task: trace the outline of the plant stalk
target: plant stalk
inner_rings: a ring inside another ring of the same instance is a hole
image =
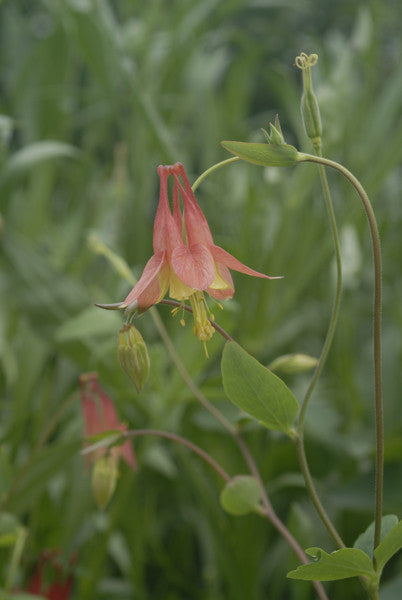
[[[317,163],[337,170],[350,182],[357,192],[362,202],[369,224],[373,254],[374,270],[373,345],[376,429],[376,472],[375,495],[375,515],[374,550],[380,543],[383,495],[384,447],[384,432],[382,386],[381,343],[382,283],[382,270],[381,247],[377,223],[373,209],[367,194],[358,179],[347,169],[342,165],[332,160],[317,156],[299,153],[299,162],[305,161]]]

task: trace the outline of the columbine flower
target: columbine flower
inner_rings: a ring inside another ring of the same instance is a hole
[[[104,308],[117,309],[126,309],[126,313],[138,309],[140,313],[160,301],[168,291],[171,298],[183,303],[188,300],[193,310],[195,335],[204,343],[212,337],[214,330],[208,317],[213,318],[206,303],[204,292],[219,300],[230,299],[234,293],[234,285],[229,269],[235,270],[249,275],[271,279],[275,279],[248,267],[220,247],[215,245],[206,219],[197,202],[182,164],[178,163],[172,166],[159,166],[158,171],[160,178],[160,198],[154,224],[153,239],[154,254],[145,266],[142,276],[123,302],[109,305],[97,305]],[[172,205],[171,211],[168,196],[168,178],[170,174],[174,179]],[[180,197],[182,201],[182,209],[180,205]]]
[[[28,585],[27,591],[33,594],[37,594],[49,600],[67,600],[71,597],[73,585],[73,577],[69,568],[66,572],[59,558],[59,552],[55,550],[43,552],[37,564],[32,577]],[[75,561],[74,557],[70,562],[70,568]]]
[[[86,438],[109,431],[120,431],[125,432],[128,428],[119,422],[112,400],[108,397],[99,384],[97,372],[82,374],[79,379],[84,423],[84,434]],[[95,461],[100,457],[107,455],[111,455],[117,463],[120,458],[124,459],[131,469],[136,470],[136,462],[132,445],[129,440],[122,444],[111,448],[102,447],[90,452],[89,456],[91,461]]]

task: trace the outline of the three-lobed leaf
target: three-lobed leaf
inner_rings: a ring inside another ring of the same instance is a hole
[[[299,406],[297,401],[293,394],[281,379],[275,375],[244,350],[235,342],[231,341],[226,343],[223,353],[221,366],[225,392],[231,401],[244,411],[258,420],[269,429],[280,431],[290,434]]]
[[[358,576],[365,576],[371,579],[376,579],[376,575],[371,560],[365,552],[359,549],[353,548],[343,548],[330,554],[319,548],[314,547],[306,550],[306,553],[314,559],[312,562],[300,566],[296,569],[288,573],[287,577],[294,579],[324,581],[338,580]]]

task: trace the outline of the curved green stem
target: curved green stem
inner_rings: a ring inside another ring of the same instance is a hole
[[[304,397],[298,419],[297,428],[297,434],[294,440],[296,445],[301,470],[305,481],[306,487],[315,508],[327,530],[339,548],[345,547],[344,543],[323,506],[320,500],[313,480],[310,472],[305,452],[303,431],[305,418],[309,400],[325,364],[333,339],[339,314],[342,286],[342,269],[339,239],[335,216],[330,192],[324,167],[319,164],[319,171],[331,227],[335,251],[336,269],[337,275],[335,297],[332,308],[330,320],[326,336],[318,362],[311,380]],[[321,149],[319,145],[315,148],[318,155],[321,155]]]
[[[327,332],[326,338],[317,364],[314,373],[304,397],[298,420],[297,429],[298,435],[302,434],[306,412],[309,400],[322,371],[328,355],[329,350],[332,344],[339,312],[342,287],[342,269],[341,260],[339,239],[334,211],[328,184],[324,168],[321,164],[319,167],[321,181],[328,211],[334,244],[337,276],[335,297],[332,309],[329,326]]]
[[[377,450],[376,459],[375,515],[374,550],[380,542],[382,509],[384,455],[384,434],[382,388],[381,345],[381,321],[382,299],[382,271],[381,248],[379,234],[375,216],[368,195],[356,177],[342,165],[334,161],[318,156],[299,153],[298,160],[312,162],[333,168],[341,173],[350,182],[357,192],[364,206],[370,229],[374,263],[374,330],[373,334],[374,346],[375,413],[376,417],[376,446]]]
[[[344,548],[345,544],[337,531],[323,506],[320,500],[310,473],[306,457],[302,435],[296,435],[294,439],[299,459],[300,466],[308,493],[315,508],[327,530],[330,535],[339,548]]]
[[[140,429],[136,430],[131,430],[124,432],[124,437],[155,436],[171,440],[186,447],[196,454],[208,464],[227,482],[228,482],[232,479],[225,470],[204,450],[186,438],[173,433],[161,430],[145,429]]]
[[[241,160],[239,157],[235,156],[220,162],[216,164],[209,168],[200,175],[193,184],[192,187],[193,192],[194,192],[201,182],[209,175],[216,170],[227,165],[237,161]]]

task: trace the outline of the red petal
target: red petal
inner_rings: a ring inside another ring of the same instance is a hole
[[[155,279],[153,279],[144,291],[138,298],[138,307],[142,313],[143,312],[161,300],[167,292],[169,285],[169,264],[165,263]]]
[[[131,441],[127,439],[128,440],[121,445],[114,448],[117,452],[125,461],[131,469],[135,471],[138,470],[137,462],[135,456],[133,448]],[[118,429],[119,429],[123,432],[127,432],[127,427],[124,425],[119,425]]]
[[[125,308],[130,305],[141,296],[143,299],[145,295],[147,301],[148,301],[148,297],[147,291],[150,291],[151,301],[155,295],[155,281],[159,286],[157,276],[166,262],[166,252],[161,252],[152,256],[147,263],[140,279],[138,282],[130,292],[123,302],[121,307]],[[158,300],[156,299],[146,306],[150,306]]]
[[[184,170],[183,166],[178,163],[173,172],[174,177],[183,199],[183,207],[184,219],[187,236],[187,242],[189,246],[200,243],[204,244],[208,246],[213,244],[213,239],[207,221],[198,204]],[[179,178],[179,171],[184,183],[184,189]]]
[[[167,186],[167,181],[169,174],[169,167],[158,166],[158,171],[160,178],[160,194],[158,207],[154,222],[153,241],[154,253],[156,254],[163,251],[167,251],[169,255],[173,250],[176,245],[182,243],[182,235],[171,212],[169,204]]]
[[[229,268],[249,275],[270,279],[277,279],[282,277],[271,277],[259,272],[254,270],[247,266],[242,263],[229,253],[223,249],[215,245],[210,248],[213,256],[216,261],[225,265]]]
[[[127,440],[120,448],[121,456],[132,470],[137,471],[138,469],[137,463],[135,457],[132,446],[130,441]]]
[[[190,287],[199,290],[206,290],[212,283],[215,277],[214,262],[211,254],[207,247],[202,244],[197,244],[190,247],[182,245],[174,248],[171,261],[174,271],[181,281]]]
[[[173,196],[173,218],[179,231],[182,232],[183,226],[183,218],[181,213],[180,206],[178,188],[176,180],[174,181]]]

